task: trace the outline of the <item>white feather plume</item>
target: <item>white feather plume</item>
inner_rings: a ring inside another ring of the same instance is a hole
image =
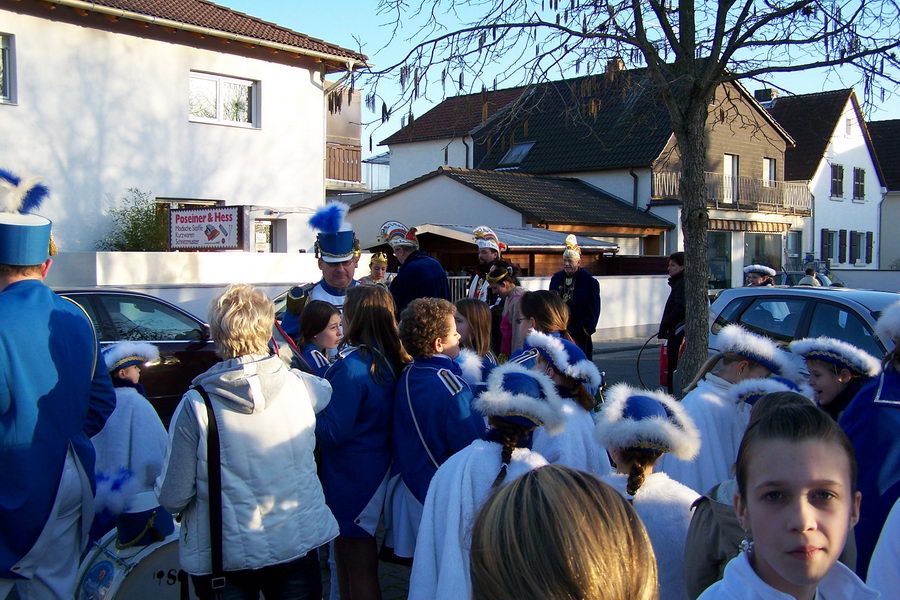
[[[876,332],[880,337],[892,340],[896,343],[900,341],[900,301],[897,301],[882,311],[876,325]]]
[[[595,437],[600,444],[608,449],[633,447],[640,442],[652,442],[670,449],[669,452],[679,459],[687,461],[694,459],[698,453],[701,445],[700,434],[693,421],[681,404],[671,396],[661,391],[651,391],[633,387],[625,383],[619,383],[608,390],[604,404],[598,416],[595,431]],[[654,417],[638,420],[623,418],[624,411],[628,398],[634,395],[648,396],[660,402],[670,414],[669,419]]]
[[[461,348],[459,356],[456,360],[461,369],[464,380],[471,385],[477,385],[483,383],[482,374],[482,359],[472,350],[468,348]]]

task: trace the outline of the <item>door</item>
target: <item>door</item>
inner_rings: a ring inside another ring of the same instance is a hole
[[[723,165],[723,201],[730,203],[739,200],[739,176],[740,172],[739,163],[739,155],[725,154]]]

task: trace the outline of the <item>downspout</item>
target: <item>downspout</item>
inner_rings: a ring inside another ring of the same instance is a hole
[[[461,139],[463,146],[464,144],[465,150],[465,157],[464,168],[468,169],[469,167],[469,150],[470,152],[469,146],[466,141],[465,139],[466,135],[463,135]]]
[[[638,185],[639,181],[638,177],[634,171],[633,167],[629,167],[629,173],[633,179],[633,208],[638,209]]]

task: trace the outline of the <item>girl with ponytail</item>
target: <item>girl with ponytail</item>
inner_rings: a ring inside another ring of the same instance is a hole
[[[508,363],[494,369],[488,378],[487,387],[474,402],[473,407],[487,418],[490,427],[481,440],[477,440],[451,457],[439,467],[429,486],[418,534],[410,584],[409,600],[452,600],[471,597],[469,569],[469,552],[472,526],[477,512],[493,491],[533,469],[548,464],[541,455],[531,450],[532,433],[536,427],[545,427],[557,432],[562,423],[561,400],[548,376],[515,364]]]
[[[671,453],[682,460],[693,460],[700,447],[700,436],[694,424],[681,405],[672,397],[660,391],[654,392],[634,388],[623,383],[610,388],[595,428],[597,441],[608,450],[615,464],[616,473],[609,473],[605,480],[631,501],[647,530],[656,556],[661,600],[681,600],[687,598],[683,569],[685,541],[691,518],[691,506],[700,494],[658,472],[653,468],[664,453]]]

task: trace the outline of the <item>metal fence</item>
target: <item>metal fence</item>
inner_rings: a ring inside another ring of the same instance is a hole
[[[467,296],[469,276],[448,276],[449,288],[450,286],[451,301],[455,303],[458,300],[466,297]]]

